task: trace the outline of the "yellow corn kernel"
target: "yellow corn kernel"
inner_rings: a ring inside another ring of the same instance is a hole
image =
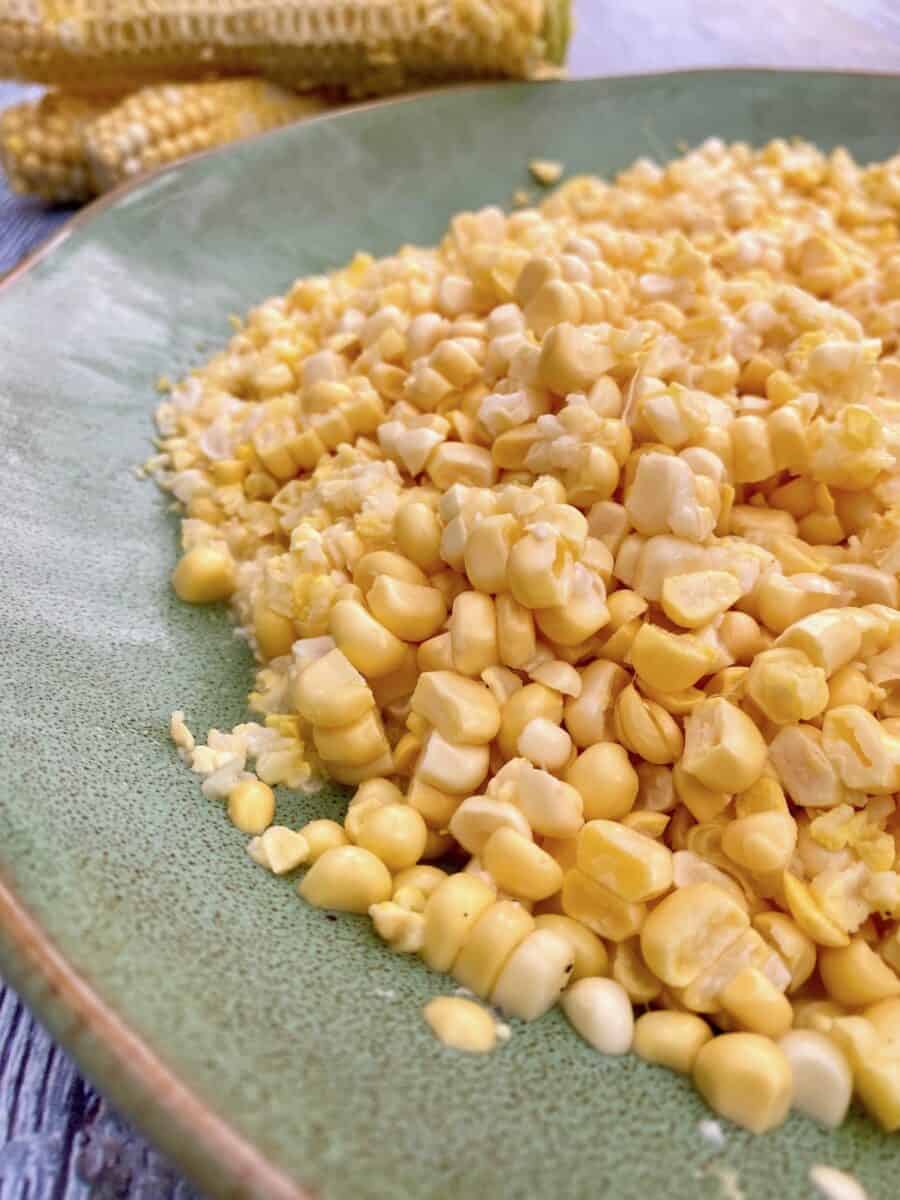
[[[725,985],[719,995],[719,1002],[722,1008],[735,1022],[742,1029],[769,1037],[776,1040],[785,1034],[791,1027],[793,1013],[790,1003],[768,978],[757,967],[749,966],[737,972]]]
[[[811,664],[800,652],[782,649],[772,649],[757,655],[749,669],[746,681],[746,692],[768,719],[779,725],[811,720],[825,710],[829,697],[829,685],[823,670]]]
[[[657,999],[662,992],[662,984],[648,969],[642,957],[638,938],[634,937],[614,944],[611,959],[611,977],[623,987],[633,1004],[638,1005],[648,1004]]]
[[[686,987],[749,927],[749,919],[744,909],[719,888],[710,883],[698,883],[681,888],[667,896],[649,913],[641,931],[641,946],[644,958],[651,971],[666,984],[675,987]]]
[[[427,897],[417,888],[409,886],[397,887],[395,882],[392,898],[393,903],[411,912],[423,913]],[[416,946],[414,951],[418,952],[421,946]]]
[[[818,961],[821,979],[830,997],[839,1004],[852,1008],[867,1006],[900,995],[900,979],[894,972],[862,938],[856,936],[845,947],[825,947],[819,952]]]
[[[226,546],[215,543],[196,545],[182,556],[172,574],[172,586],[180,599],[191,604],[204,604],[217,602],[228,598],[235,589],[235,574],[234,561]]]
[[[253,620],[254,634],[259,652],[266,661],[289,653],[297,635],[294,623],[291,619],[263,604],[258,604],[254,607]]]
[[[425,572],[432,572],[440,569],[442,562],[440,555],[441,527],[439,520],[433,508],[424,502],[410,501],[398,508],[394,521],[394,537],[403,556]]]
[[[450,1048],[470,1053],[489,1053],[494,1050],[497,1040],[497,1026],[493,1015],[479,1005],[462,997],[440,996],[430,1001],[423,1010],[426,1021],[439,1041]]]
[[[722,835],[722,849],[732,861],[754,873],[763,873],[783,870],[790,862],[795,850],[797,841],[797,824],[787,812],[771,812],[752,813],[729,822]]]
[[[894,1051],[889,1054],[884,1050],[854,1070],[856,1090],[863,1104],[871,1115],[875,1118],[886,1132],[894,1132],[900,1128],[900,1056]]]
[[[382,625],[360,604],[346,600],[339,601],[332,606],[329,616],[329,631],[338,648],[359,672],[369,679],[380,678],[399,669],[404,662],[407,651],[405,643]]]
[[[432,730],[428,736],[416,765],[416,775],[424,783],[449,795],[469,795],[475,792],[488,773],[490,754],[488,746],[452,743],[443,738],[437,730]]]
[[[755,655],[767,647],[759,625],[754,618],[746,613],[732,610],[725,613],[721,619],[717,631],[719,640],[733,660],[745,666],[751,663]]]
[[[791,1068],[792,1082],[791,1106],[829,1128],[836,1128],[843,1123],[852,1098],[853,1080],[849,1065],[842,1051],[825,1034],[812,1030],[794,1029],[782,1036],[778,1043],[788,1060]]]
[[[828,709],[850,705],[856,705],[872,711],[876,708],[882,692],[868,680],[865,673],[859,666],[848,664],[834,673],[828,681]]]
[[[607,950],[600,938],[582,923],[568,916],[554,913],[543,913],[534,919],[535,928],[546,928],[558,934],[569,942],[574,958],[574,965],[569,977],[569,984],[575,983],[578,979],[607,975],[609,964]]]
[[[519,754],[535,766],[551,772],[561,770],[572,757],[572,742],[569,734],[558,725],[539,717],[534,719],[527,724],[519,736],[517,747]]]
[[[392,871],[404,870],[417,863],[425,848],[427,828],[421,815],[412,807],[404,803],[390,803],[379,806],[363,818],[355,842],[375,855]]]
[[[511,513],[500,513],[485,517],[473,527],[466,539],[464,554],[464,565],[466,574],[473,587],[483,594],[503,593],[507,586],[506,576],[510,551],[521,533],[521,527],[517,519]]]
[[[399,904],[398,894],[405,889],[414,890],[427,899],[440,884],[448,877],[446,873],[438,868],[421,863],[397,873],[394,878],[394,887],[392,899]]]
[[[388,550],[379,550],[367,553],[358,558],[353,565],[353,581],[363,594],[367,594],[380,576],[384,575],[405,582],[427,587],[428,579],[423,570],[403,555]]]
[[[865,563],[837,563],[827,569],[828,578],[852,593],[852,603],[857,605],[880,604],[896,610],[900,607],[900,586],[895,576],[883,570]]]
[[[574,954],[568,940],[550,929],[533,929],[518,946],[503,966],[491,995],[491,1003],[507,1014],[525,1021],[536,1020],[555,1004],[569,979],[574,965]]]
[[[318,728],[343,726],[359,719],[374,707],[374,697],[364,678],[340,650],[335,649],[306,666],[296,679],[293,688],[293,699],[297,710],[303,718]]]
[[[303,826],[299,831],[306,840],[308,848],[307,864],[314,864],[327,850],[346,845],[348,841],[347,835],[341,825],[334,821],[325,819],[316,819]]]
[[[585,750],[566,768],[564,779],[579,792],[582,798],[584,819],[590,821],[597,819],[619,820],[632,810],[638,794],[639,778],[623,747],[611,742],[598,742]]]
[[[715,1112],[754,1133],[761,1134],[775,1128],[786,1119],[790,1106],[792,1085],[790,1063],[782,1050],[768,1038],[755,1033],[729,1033],[712,1039],[699,1049],[694,1062],[693,1081],[699,1092]]]
[[[590,820],[577,837],[578,849],[577,864],[580,870],[626,901],[637,902],[652,900],[666,892],[672,885],[672,854],[664,845],[614,821],[606,820]]]
[[[743,791],[757,781],[764,768],[768,752],[765,741],[753,721],[740,709],[725,699],[714,697],[699,704],[688,717],[685,726],[684,754],[681,761],[685,770],[713,791]]]
[[[492,905],[482,913],[468,935],[466,942],[453,964],[452,973],[457,982],[482,998],[490,996],[506,963],[514,951],[535,927],[535,921],[522,905],[515,901],[501,900]]]
[[[713,1036],[710,1026],[700,1017],[691,1013],[664,1011],[655,1011],[642,1014],[634,1024],[633,1052],[646,1061],[664,1066],[681,1074],[691,1075],[698,1052]]]
[[[416,661],[419,672],[438,671],[438,670],[453,671],[454,666],[451,641],[449,632],[445,632],[428,639],[419,645],[416,652]]]
[[[448,877],[437,886],[428,898],[424,912],[425,928],[421,957],[431,969],[444,972],[449,971],[478,918],[496,899],[495,889],[474,875],[460,873]]]
[[[676,624],[689,629],[696,629],[708,624],[727,610],[740,598],[741,588],[735,576],[726,571],[707,570],[678,575],[673,575],[663,580],[661,599],[663,609],[667,617]]]
[[[449,742],[485,744],[493,740],[500,727],[500,709],[490,691],[485,685],[454,672],[444,671],[429,671],[420,675],[411,699],[412,711],[424,717]]]
[[[514,830],[527,839],[532,841],[532,832],[528,821],[519,809],[510,802],[489,795],[466,797],[458,807],[449,822],[449,832],[464,850],[476,857],[482,856],[486,843],[497,829],[505,826]]]
[[[450,821],[460,805],[461,799],[460,795],[450,795],[426,783],[417,776],[413,776],[407,789],[406,802],[420,813],[431,828],[437,830],[447,829]]]
[[[684,743],[681,729],[675,720],[659,705],[642,697],[630,683],[617,696],[614,711],[614,727],[619,740],[628,750],[651,763],[662,765],[676,761],[681,755]]]
[[[544,899],[559,891],[563,882],[563,871],[554,859],[532,841],[507,825],[497,829],[486,842],[482,856],[485,867],[501,889],[514,896],[533,901]]]
[[[447,608],[444,598],[439,589],[397,579],[385,574],[380,574],[366,594],[367,603],[373,614],[379,622],[403,641],[422,642],[435,635],[444,623],[447,615]]]
[[[880,722],[867,710],[855,704],[827,710],[822,727],[822,748],[835,767],[842,782],[846,787],[861,790],[873,794],[888,794],[900,790],[900,753],[896,739],[886,737]]]
[[[518,740],[525,727],[535,718],[543,718],[556,725],[560,724],[563,714],[563,699],[560,694],[540,684],[529,684],[513,693],[501,710],[501,720],[497,743],[504,758],[514,758],[518,752]]]
[[[564,914],[578,921],[603,938],[618,942],[633,936],[639,932],[647,914],[647,906],[643,903],[628,902],[597,882],[575,866],[565,873],[562,891],[562,906]]]
[[[826,947],[846,947],[850,940],[848,934],[826,915],[808,886],[794,875],[786,871],[783,877],[784,896],[792,916],[802,930],[818,945]]]
[[[612,718],[616,699],[629,681],[628,673],[620,666],[612,662],[596,661],[589,664],[581,673],[582,685],[580,695],[565,701],[565,724],[577,747],[589,747],[598,742],[608,741],[612,733]]]
[[[521,811],[531,827],[542,836],[560,839],[574,838],[584,823],[582,797],[575,787],[556,778],[547,771],[532,767],[528,761],[514,760],[507,766],[520,765],[510,797]]]
[[[326,762],[352,767],[360,767],[381,758],[389,748],[380,717],[372,708],[355,721],[343,726],[313,728],[313,738],[317,751]]]
[[[332,848],[324,852],[314,863],[300,884],[298,890],[303,898],[316,907],[356,913],[367,913],[372,905],[389,900],[392,892],[392,882],[389,870],[374,854],[358,846],[345,845]]]
[[[893,997],[878,1002],[866,1008],[863,1015],[873,1026],[881,1041],[885,1043],[900,1043],[900,998]]]
[[[609,346],[594,337],[590,329],[565,322],[561,322],[548,330],[543,339],[538,369],[538,382],[562,397],[572,392],[587,392],[598,377],[606,373],[615,360]]]
[[[691,687],[711,671],[712,660],[707,647],[687,635],[672,634],[658,626],[643,624],[632,643],[629,656],[631,664],[641,680],[651,687],[664,692],[678,692]]]
[[[388,804],[402,804],[404,799],[400,789],[392,782],[383,778],[371,778],[360,785],[349,804],[343,827],[351,841],[357,843],[362,821],[376,809]]]
[[[782,633],[776,641],[776,646],[796,649],[804,653],[814,665],[822,668],[828,677],[859,654],[862,636],[859,628],[847,610],[837,609],[828,609],[799,620]]]
[[[817,954],[815,942],[790,918],[781,912],[762,912],[754,916],[752,922],[754,928],[778,954],[789,970],[791,978],[787,988],[789,994],[796,992],[809,978],[815,968]]]
[[[497,643],[499,659],[505,666],[516,669],[521,668],[535,657],[536,645],[534,617],[530,609],[521,604],[507,591],[496,596],[495,607],[497,631]]]
[[[254,778],[243,780],[235,785],[228,794],[227,808],[229,817],[234,825],[244,833],[258,835],[262,834],[272,823],[275,813],[275,797],[271,787],[259,780]]]
[[[376,932],[390,947],[395,953],[416,954],[421,948],[424,936],[424,920],[420,911],[414,911],[393,901],[387,901],[373,904],[368,911]]]
[[[454,668],[465,675],[478,677],[487,668],[498,663],[497,623],[494,604],[491,597],[478,592],[463,592],[454,599],[448,628],[450,635]]]
[[[672,771],[673,785],[678,798],[696,820],[702,823],[713,820],[728,807],[732,798],[728,793],[707,788],[684,769],[682,763],[676,763]]]
[[[581,1037],[601,1053],[609,1055],[625,1055],[631,1047],[634,1034],[634,1021],[631,1001],[622,986],[612,979],[598,978],[585,978],[572,984],[563,995],[561,1005],[568,1020]]]

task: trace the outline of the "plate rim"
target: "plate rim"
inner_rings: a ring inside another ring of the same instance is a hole
[[[88,1077],[99,1081],[100,1091],[194,1183],[238,1200],[317,1200],[319,1195],[275,1165],[224,1116],[204,1100],[96,990],[70,962],[16,892],[0,866],[0,962],[4,978]],[[370,110],[410,104],[430,96],[476,90],[488,92],[511,86],[550,87],[582,83],[734,75],[900,79],[900,72],[846,68],[742,66],[730,65],[592,75],[569,79],[461,83],[349,105],[336,111],[327,111],[194,154],[125,182],[82,207],[0,278],[0,293],[4,293],[57,251],[70,237],[136,191],[199,160],[231,153],[235,147],[275,137],[291,126],[337,120]]]

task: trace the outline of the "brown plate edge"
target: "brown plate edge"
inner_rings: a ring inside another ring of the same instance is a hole
[[[68,1048],[82,1070],[102,1083],[102,1091],[184,1170],[193,1182],[229,1200],[315,1200],[314,1194],[294,1182],[194,1093],[98,995],[88,982],[69,964],[5,880],[0,877],[0,957],[4,978],[36,1011],[52,1035]]]

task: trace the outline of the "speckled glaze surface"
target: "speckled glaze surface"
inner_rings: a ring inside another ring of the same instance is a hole
[[[514,188],[529,185],[526,162],[537,155],[562,159],[569,171],[612,172],[643,153],[663,158],[710,134],[757,141],[797,132],[828,146],[844,142],[863,160],[895,153],[900,79],[840,75],[721,72],[547,85],[508,85],[437,94],[300,125],[172,169],[102,207],[0,290],[0,863],[0,966],[90,1074],[213,1195],[237,1197],[321,1196],[333,1200],[588,1200],[737,1196],[757,1200],[810,1197],[809,1166],[822,1161],[854,1172],[874,1200],[896,1196],[900,1147],[857,1115],[832,1136],[796,1116],[776,1134],[758,1140],[724,1124],[722,1146],[702,1135],[697,1124],[708,1115],[686,1082],[635,1060],[602,1059],[577,1040],[558,1013],[514,1032],[508,1044],[488,1059],[460,1057],[431,1040],[419,1006],[453,984],[383,949],[362,919],[329,917],[298,902],[292,884],[256,869],[219,806],[204,800],[166,737],[169,713],[181,706],[197,731],[242,720],[250,663],[223,613],[185,608],[168,591],[177,527],[160,495],[131,471],[148,453],[155,379],[198,363],[227,336],[227,315],[286,288],[295,276],[337,266],[359,247],[385,254],[404,241],[432,242],[457,209],[508,201]],[[309,799],[282,794],[279,813],[286,825],[342,810],[337,791]]]

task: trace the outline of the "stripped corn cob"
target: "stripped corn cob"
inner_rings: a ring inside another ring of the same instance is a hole
[[[256,0],[158,0],[151,6],[141,0],[0,0],[0,74],[76,89],[122,89],[160,80],[210,74],[263,74],[301,91],[325,85],[356,95],[387,92],[426,81],[482,76],[538,77],[562,61],[569,29],[569,0],[277,0],[265,5]]]
[[[94,187],[85,153],[83,135],[85,127],[113,103],[112,97],[103,99],[59,93],[49,93],[38,100],[17,105],[0,112],[0,162],[5,170],[10,187],[17,192],[35,195],[50,203],[82,202],[94,194]]]
[[[319,111],[326,105],[319,97],[298,95],[259,79],[250,78],[191,84],[168,84],[144,88],[103,114],[84,129],[84,147],[97,189],[102,191],[145,170],[164,165],[190,153],[226,143]]]

